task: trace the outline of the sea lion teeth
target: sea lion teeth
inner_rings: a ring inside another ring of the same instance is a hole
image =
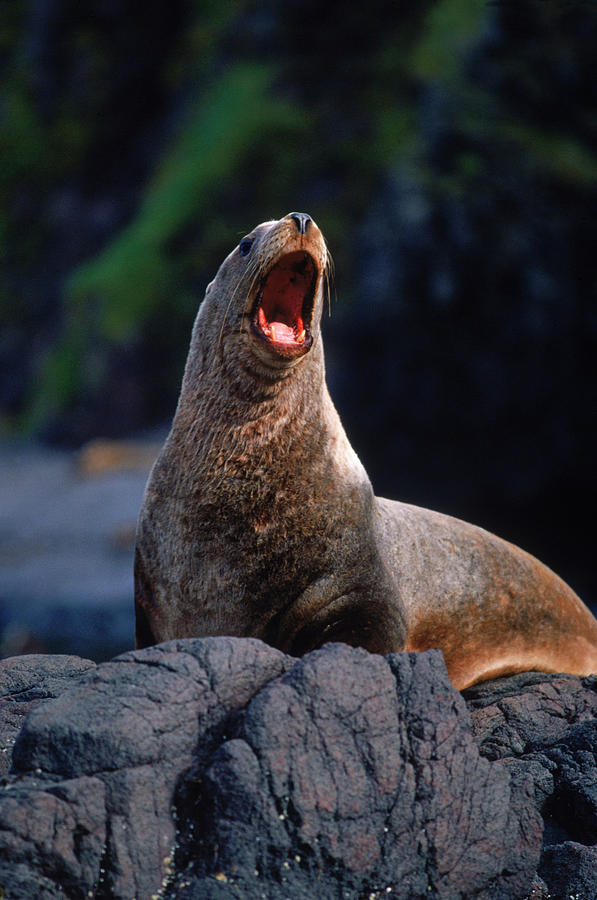
[[[258,318],[259,324],[264,332],[267,332],[269,327],[262,307],[260,305],[258,313]]]
[[[480,680],[529,669],[585,675],[597,671],[597,622],[573,591],[550,570],[524,551],[477,527],[433,511],[374,496],[369,479],[350,444],[327,390],[320,326],[329,256],[320,229],[308,215],[295,213],[256,227],[223,262],[198,311],[173,428],[150,475],[139,518],[135,562],[136,644],[141,647],[172,638],[224,634],[258,637],[295,656],[335,639],[381,653],[441,648],[452,682],[460,689]]]

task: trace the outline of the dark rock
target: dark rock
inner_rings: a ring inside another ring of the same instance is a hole
[[[83,675],[75,686],[48,705],[35,708],[22,729],[13,750],[13,771],[0,801],[0,883],[11,897],[86,897],[91,890],[96,897],[148,897],[161,886],[176,837],[172,806],[176,783],[192,763],[199,740],[203,754],[216,747],[228,720],[266,681],[281,674],[292,661],[257,641],[207,639],[203,641],[172,642],[143,652],[130,652]]]
[[[336,643],[295,661],[255,640],[214,638],[173,642],[123,655],[100,666],[73,657],[24,657],[0,662],[0,739],[5,750],[22,723],[12,754],[12,770],[0,783],[0,890],[9,898],[148,898],[155,894],[176,900],[206,898],[343,898],[370,897],[541,900],[594,899],[597,843],[596,680],[528,673],[469,688],[463,699],[448,682],[440,652],[391,655],[384,658]]]
[[[249,705],[233,739],[220,746],[205,774],[195,773],[197,791],[182,798],[179,822],[185,822],[176,865],[185,875],[173,887],[173,897],[211,897],[215,872],[228,879],[228,887],[219,889],[222,896],[262,897],[265,883],[268,897],[347,897],[391,895],[401,897],[520,897],[531,881],[542,830],[533,804],[531,779],[515,799],[506,770],[482,760],[472,739],[466,707],[448,680],[440,653],[397,655],[385,659],[339,645],[329,645],[297,662],[283,678],[269,684]]]
[[[95,667],[95,662],[72,656],[29,655],[6,659],[0,663],[0,776],[4,775],[9,769],[12,747],[27,715],[42,701],[56,697],[73,684],[77,676]]]
[[[572,726],[558,740],[544,744],[533,755],[547,766],[551,766],[553,774],[553,792],[545,804],[545,809],[549,816],[549,826],[544,837],[547,843],[554,843],[563,836],[587,844],[597,844],[597,720]]]
[[[525,673],[475,686],[465,692],[471,716],[473,731],[482,755],[490,759],[501,759],[512,773],[529,773],[534,781],[537,806],[545,819],[544,848],[539,869],[541,880],[530,898],[558,900],[592,900],[597,897],[597,847],[597,807],[597,677],[577,678],[573,676]]]
[[[591,676],[582,680],[572,675],[549,675],[542,673],[530,672],[498,679],[473,686],[464,692],[471,715],[473,733],[480,746],[482,754],[490,760],[520,755],[535,744],[562,736],[571,724],[595,720],[597,716],[597,676]]]
[[[567,841],[562,844],[546,847],[543,856],[540,871],[548,885],[548,892],[545,896],[553,900],[594,900],[597,896],[597,847]]]

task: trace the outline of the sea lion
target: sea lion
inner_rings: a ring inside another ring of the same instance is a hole
[[[380,653],[438,647],[443,651],[450,677],[457,689],[498,675],[532,669],[583,674],[597,671],[597,622],[575,593],[551,571],[527,553],[480,528],[439,513],[374,496],[368,476],[349,443],[326,387],[320,323],[330,259],[320,229],[307,213],[291,213],[279,220],[260,224],[229,254],[209,286],[196,318],[180,397],[170,434],[150,474],[138,522],[135,568],[136,643],[139,648],[179,636],[232,635],[257,637],[295,656],[335,639]]]

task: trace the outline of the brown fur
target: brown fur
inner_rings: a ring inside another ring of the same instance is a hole
[[[237,247],[222,264],[202,303],[195,324],[178,407],[170,435],[152,471],[139,518],[135,566],[136,640],[139,647],[176,637],[227,634],[258,637],[292,654],[301,654],[329,640],[340,640],[378,652],[442,648],[453,684],[461,688],[486,677],[528,669],[584,674],[597,671],[597,622],[578,598],[557,576],[527,553],[476,527],[428,510],[374,497],[368,477],[348,441],[326,387],[320,325],[328,258],[322,235],[313,221],[303,232],[295,213],[259,226],[251,233],[252,250],[244,257]],[[309,332],[304,346],[273,347],[252,328],[256,297],[266,275],[288,252],[307,251],[316,263],[316,286]]]

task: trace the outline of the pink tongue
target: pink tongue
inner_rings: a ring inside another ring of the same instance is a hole
[[[273,322],[269,325],[273,342],[286,343],[295,343],[296,341],[294,329],[281,322]]]

